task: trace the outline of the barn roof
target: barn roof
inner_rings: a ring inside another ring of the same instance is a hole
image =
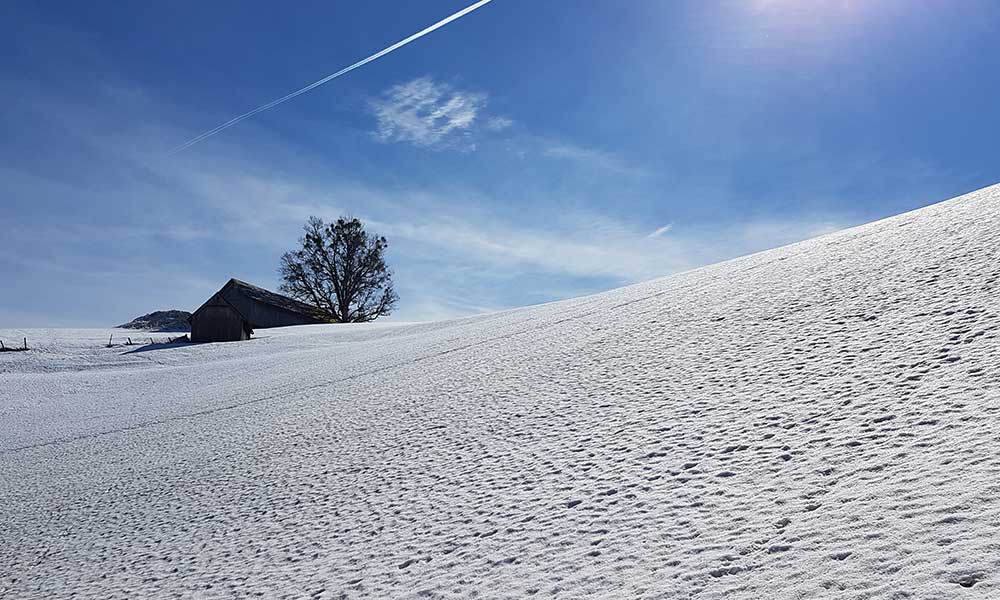
[[[219,297],[224,297],[228,289],[254,301],[278,308],[285,311],[302,316],[309,321],[316,323],[327,323],[331,320],[319,308],[235,278],[231,278],[212,298]],[[211,299],[189,317],[189,321],[211,302]],[[238,312],[242,312],[235,308]]]
[[[232,278],[227,284],[246,296],[263,303],[281,308],[290,312],[317,319],[324,322],[330,321],[319,308],[237,279]]]

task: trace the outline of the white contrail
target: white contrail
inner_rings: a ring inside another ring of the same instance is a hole
[[[251,110],[197,136],[171,150],[167,155],[172,155],[180,152],[203,140],[216,134],[254,115],[274,107],[290,99],[294,98],[387,54],[415,40],[428,34],[492,1],[493,0],[481,0],[386,48],[368,57],[302,88]]]

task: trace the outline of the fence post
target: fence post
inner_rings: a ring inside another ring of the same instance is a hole
[[[28,348],[26,340],[26,337],[24,337],[23,340],[23,349],[25,350],[29,349]]]
[[[0,351],[5,350],[5,347],[1,339],[0,341]]]

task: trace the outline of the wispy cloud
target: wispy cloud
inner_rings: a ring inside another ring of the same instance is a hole
[[[451,218],[424,222],[401,221],[396,222],[369,220],[373,227],[402,243],[430,246],[438,257],[445,255],[452,261],[477,263],[493,272],[505,270],[508,277],[530,271],[558,276],[609,278],[614,281],[631,282],[671,272],[691,265],[681,252],[655,252],[651,246],[637,241],[635,237],[598,235],[586,230],[570,230],[528,229],[511,224],[464,221]]]
[[[371,108],[377,120],[376,138],[384,142],[403,142],[426,148],[460,147],[464,149],[474,149],[475,144],[470,135],[477,125],[491,131],[499,131],[510,127],[513,122],[505,117],[484,115],[488,97],[486,93],[461,90],[445,83],[436,82],[431,77],[422,77],[389,88],[380,98],[371,102]]]
[[[648,238],[655,238],[660,237],[671,231],[673,227],[672,222],[659,228],[655,230],[646,237]]]
[[[598,149],[585,147],[565,142],[541,141],[541,153],[545,156],[552,158],[573,161],[589,168],[594,168],[618,174],[632,176],[643,176],[648,175],[647,171],[611,153]]]
[[[509,118],[500,116],[493,116],[486,119],[485,128],[491,131],[501,131],[510,127],[513,125],[513,120]]]

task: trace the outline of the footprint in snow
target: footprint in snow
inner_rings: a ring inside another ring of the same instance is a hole
[[[951,582],[967,588],[972,587],[985,578],[985,574],[978,572],[958,573],[949,580]]]

